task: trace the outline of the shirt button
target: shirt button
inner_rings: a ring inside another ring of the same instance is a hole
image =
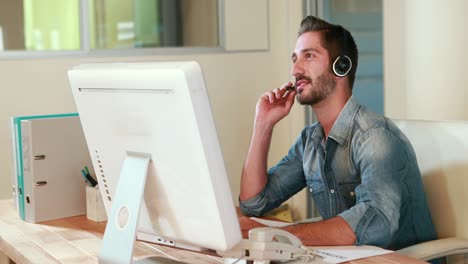
[[[309,188],[309,191],[312,192],[314,190],[311,188]]]
[[[334,189],[330,189],[330,191],[332,194],[336,192],[335,191]]]
[[[354,192],[350,192],[350,194],[352,197],[356,195],[355,194]]]

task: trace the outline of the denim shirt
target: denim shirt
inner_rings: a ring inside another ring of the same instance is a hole
[[[323,219],[341,216],[353,230],[357,239],[356,244],[374,245],[395,250],[414,244],[437,238],[428,207],[421,177],[414,151],[410,143],[403,133],[389,119],[371,112],[365,107],[360,105],[351,97],[339,115],[326,139],[320,123],[315,123],[305,128],[285,157],[268,171],[268,181],[265,187],[258,195],[240,203],[240,207],[244,214],[259,216],[277,207],[305,187],[307,187]]]

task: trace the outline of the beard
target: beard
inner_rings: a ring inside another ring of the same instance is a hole
[[[302,105],[310,105],[312,106],[324,100],[334,91],[336,86],[336,82],[333,76],[329,73],[324,73],[315,79],[311,79],[309,78],[311,89],[307,90],[303,90],[301,93],[297,94],[296,100]],[[302,78],[307,78],[306,76]]]

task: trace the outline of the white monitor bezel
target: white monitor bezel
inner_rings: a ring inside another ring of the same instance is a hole
[[[68,72],[71,86],[86,138],[107,212],[111,212],[111,202],[117,183],[115,179],[119,177],[124,158],[124,153],[111,153],[121,151],[126,147],[119,146],[118,134],[130,126],[140,126],[138,120],[126,120],[130,123],[121,125],[118,133],[106,127],[106,118],[116,118],[111,116],[119,113],[125,121],[125,108],[131,113],[131,107],[141,107],[127,103],[117,98],[123,93],[128,97],[137,98],[141,94],[142,103],[149,107],[141,111],[155,111],[146,98],[177,94],[180,98],[174,100],[184,105],[183,109],[163,112],[158,114],[172,115],[184,122],[191,123],[194,131],[190,131],[188,135],[194,133],[193,148],[199,148],[202,158],[196,157],[205,165],[193,169],[204,171],[207,175],[200,175],[209,186],[203,186],[204,190],[196,190],[192,194],[180,194],[187,199],[187,203],[196,206],[197,202],[210,204],[209,208],[199,207],[199,218],[192,221],[203,221],[203,225],[210,227],[203,236],[203,241],[199,237],[192,240],[184,234],[171,232],[164,233],[164,227],[158,224],[163,230],[155,230],[155,224],[151,222],[149,215],[153,214],[149,201],[155,202],[148,190],[149,182],[154,186],[154,176],[149,173],[141,209],[138,227],[140,239],[155,242],[161,237],[175,247],[203,248],[224,251],[232,247],[241,240],[241,234],[218,139],[211,111],[202,71],[198,63],[192,61],[188,62],[142,62],[120,63],[98,63],[79,65]],[[109,166],[113,167],[110,174],[100,172],[104,157],[100,156],[102,148],[107,149],[106,166],[103,170],[107,171]],[[141,151],[141,149],[124,149],[128,151]],[[195,196],[196,191],[203,192],[203,195]],[[139,134],[138,128],[133,127],[134,133]],[[181,166],[197,166],[194,164],[181,164]],[[168,213],[161,210],[160,214]],[[160,103],[165,104],[163,99]]]

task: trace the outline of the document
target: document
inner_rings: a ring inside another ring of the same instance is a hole
[[[391,253],[392,251],[373,246],[325,246],[317,247],[305,247],[310,250],[309,254],[313,255],[318,262],[331,263],[340,263],[347,262],[353,260],[375,256]],[[267,226],[272,227],[276,227],[280,228],[293,224],[295,223],[290,223],[278,221],[262,219],[261,218],[251,217],[251,219]]]
[[[312,249],[312,254],[318,258],[322,261],[328,263],[341,263],[359,259],[391,253],[392,251],[373,246],[329,246],[325,247],[306,247]]]
[[[257,222],[267,226],[270,227],[284,227],[293,224],[293,223],[284,222],[271,220],[264,219],[253,217],[251,217],[249,218]]]

